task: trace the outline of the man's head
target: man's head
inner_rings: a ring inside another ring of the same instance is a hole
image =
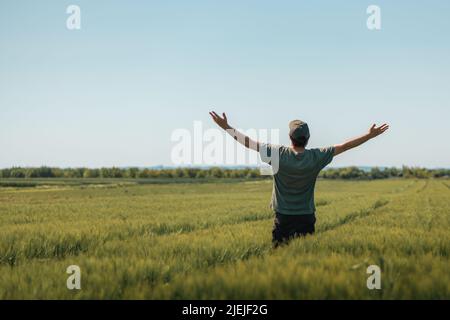
[[[289,136],[294,147],[298,147],[302,148],[306,147],[310,137],[310,134],[309,129],[307,123],[304,122],[300,120],[294,120],[289,123]]]

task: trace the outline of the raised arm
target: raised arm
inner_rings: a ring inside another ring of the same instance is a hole
[[[228,121],[225,113],[223,113],[223,117],[220,117],[216,112],[212,111],[213,112],[209,112],[209,113],[214,121],[215,121],[217,125],[223,129],[229,134],[237,141],[243,145],[247,148],[257,151],[259,151],[259,142],[253,140],[249,137],[243,134],[237,130],[231,127],[228,123]]]
[[[354,148],[357,147],[371,139],[372,139],[380,135],[389,129],[389,125],[385,124],[382,125],[378,127],[374,124],[373,124],[368,133],[364,135],[357,138],[352,139],[342,144],[336,145],[334,146],[335,150],[334,154],[335,156],[340,154],[346,151]]]

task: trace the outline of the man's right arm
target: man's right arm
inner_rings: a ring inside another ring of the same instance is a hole
[[[235,129],[228,124],[228,121],[225,113],[223,113],[223,117],[220,117],[216,112],[212,111],[213,112],[209,112],[209,113],[214,121],[224,130],[230,135],[238,142],[243,145],[247,148],[257,151],[259,151],[260,146],[259,142],[254,140]]]
[[[374,124],[370,129],[368,133],[359,137],[350,140],[344,143],[337,145],[334,146],[334,154],[335,156],[340,154],[346,151],[354,148],[357,147],[371,139],[372,139],[383,133],[387,130],[389,129],[389,125],[385,124],[382,125],[378,127]]]

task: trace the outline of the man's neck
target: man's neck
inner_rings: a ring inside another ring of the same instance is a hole
[[[304,147],[298,147],[291,145],[291,149],[295,152],[298,153],[302,153],[306,150],[305,149]]]

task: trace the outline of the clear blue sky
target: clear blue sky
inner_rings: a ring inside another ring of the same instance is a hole
[[[312,130],[311,147],[331,145],[365,132],[372,122],[389,122],[392,128],[388,134],[335,160],[333,166],[357,165],[450,167],[449,127],[450,111],[450,1],[347,1],[264,1],[260,0],[242,1],[122,1],[1,0],[0,8],[0,167],[19,166],[131,166],[170,165],[171,133],[176,128],[192,128],[194,119],[204,121],[206,128],[214,126],[207,115],[210,109],[227,112],[232,125],[242,128],[281,128],[282,143],[287,143],[287,122],[295,118],[305,119]],[[381,7],[382,28],[379,32],[366,29],[366,9],[371,3]],[[66,9],[71,3],[81,7],[81,30],[69,31],[66,27]]]

